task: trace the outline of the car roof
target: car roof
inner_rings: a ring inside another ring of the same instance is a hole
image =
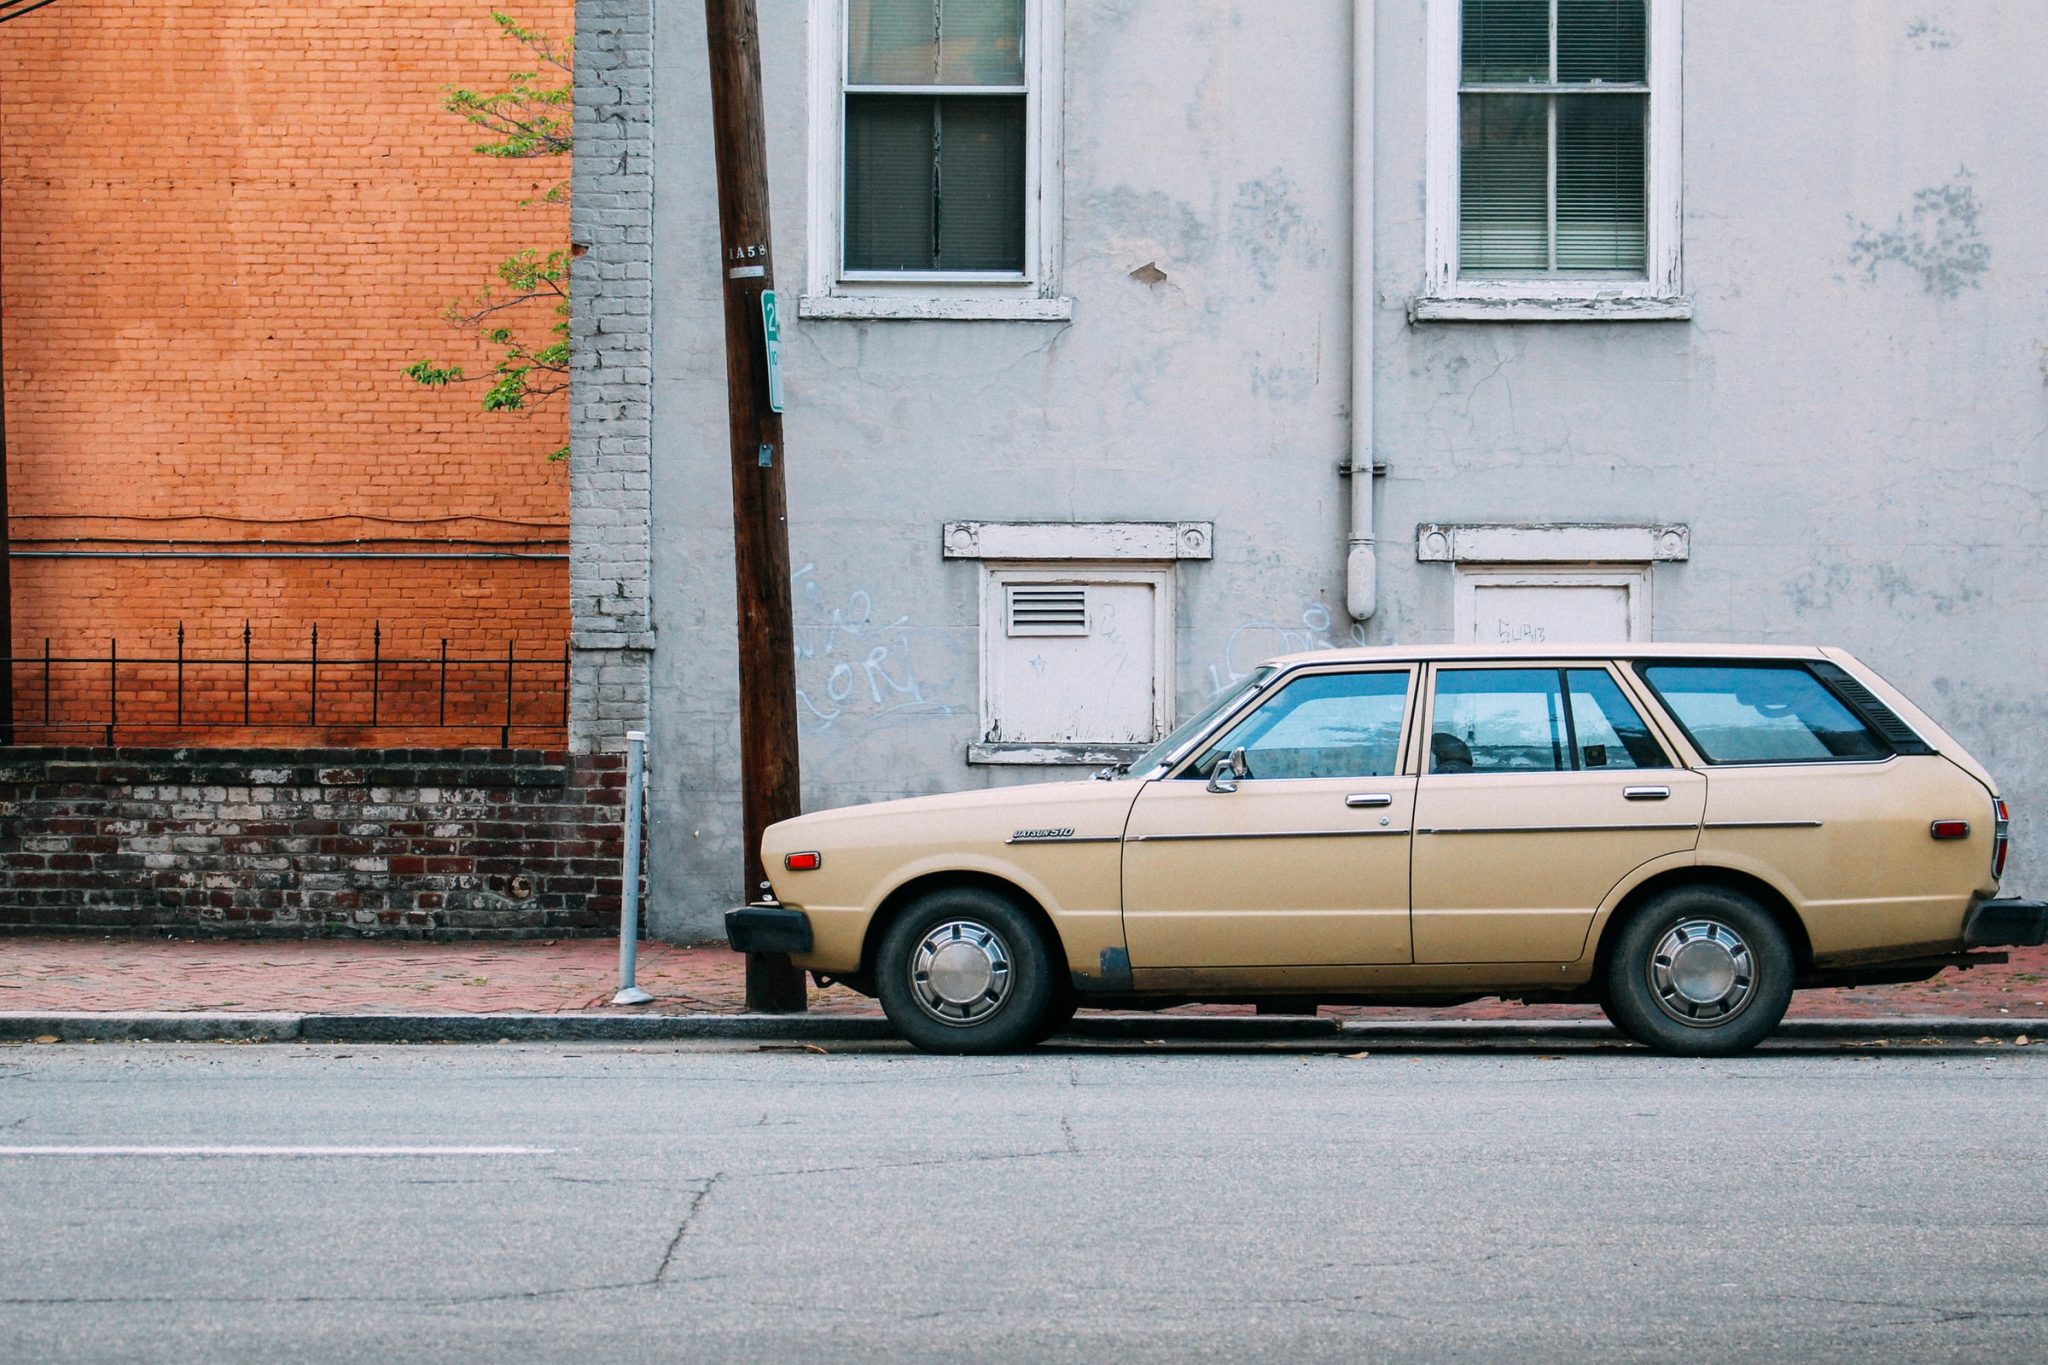
[[[1643,642],[1505,645],[1463,645],[1445,644],[1329,649],[1272,656],[1264,662],[1283,667],[1317,664],[1582,659],[1824,659],[1831,653],[1816,645],[1754,645],[1721,643]]]

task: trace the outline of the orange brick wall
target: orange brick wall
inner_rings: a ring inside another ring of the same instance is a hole
[[[427,356],[487,374],[490,356],[439,316],[447,302],[469,297],[504,255],[566,241],[566,209],[517,207],[568,173],[566,161],[501,162],[472,154],[476,132],[437,107],[445,84],[487,88],[532,60],[492,25],[489,0],[356,3],[64,0],[0,28],[0,166],[7,445],[16,655],[104,656],[113,638],[124,656],[171,657],[181,620],[191,653],[239,652],[246,619],[258,653],[303,655],[317,622],[324,652],[369,657],[372,623],[382,621],[385,654],[433,655],[444,637],[456,653],[558,658],[568,630],[566,564],[534,559],[95,559],[22,557],[35,549],[274,551],[565,553],[566,469],[543,458],[566,440],[566,404],[558,397],[526,414],[481,414],[478,385],[423,390],[400,371]],[[53,669],[54,709],[85,717],[102,703],[106,669]],[[526,25],[566,36],[574,26],[572,0],[529,0],[509,10]],[[305,698],[306,669],[276,669],[255,684],[285,714]],[[31,725],[42,716],[41,668],[16,667],[17,720]],[[154,680],[123,670],[124,719],[150,719]],[[417,742],[434,736],[357,730],[298,736],[296,743]],[[535,718],[559,707],[554,678],[521,702]]]

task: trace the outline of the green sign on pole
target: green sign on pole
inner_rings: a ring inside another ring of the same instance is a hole
[[[761,303],[764,328],[768,398],[770,409],[778,414],[784,411],[783,390],[779,351],[779,317],[775,291],[762,292]]]

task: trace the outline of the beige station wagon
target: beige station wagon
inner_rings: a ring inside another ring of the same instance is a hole
[[[812,814],[772,825],[762,843],[774,899],[727,915],[735,949],[792,953],[797,966],[875,996],[911,1043],[934,1052],[988,1052],[1041,1042],[1083,1007],[1156,1009],[1194,1001],[1247,1002],[1291,1013],[1325,1004],[1444,1005],[1492,995],[1532,1002],[1596,1002],[1625,1034],[1659,1051],[1706,1056],[1750,1048],[1776,1028],[1795,988],[1918,980],[1972,960],[1971,948],[2043,942],[2048,905],[1996,897],[2008,847],[2008,811],[1990,774],[1905,697],[1848,654],[1835,649],[1663,645],[1617,647],[1368,649],[1293,655],[1266,663],[1141,757],[1085,780],[894,801]]]

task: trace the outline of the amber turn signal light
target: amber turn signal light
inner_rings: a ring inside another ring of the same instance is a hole
[[[787,854],[784,859],[785,867],[792,871],[806,871],[818,869],[822,864],[821,854],[816,851],[807,851]]]

